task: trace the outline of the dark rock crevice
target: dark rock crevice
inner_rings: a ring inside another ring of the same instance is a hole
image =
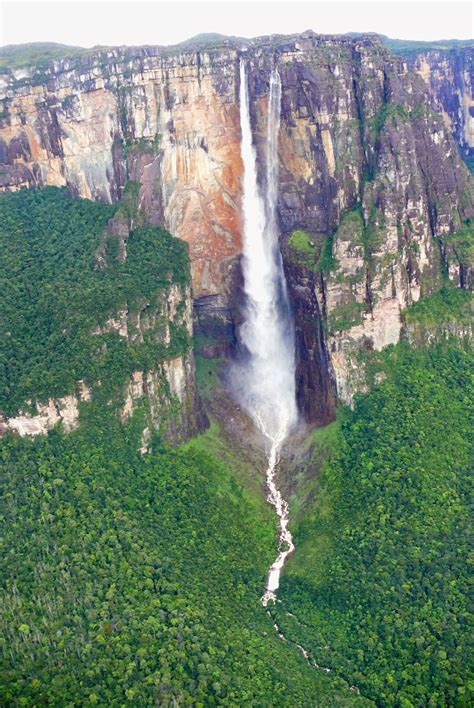
[[[335,419],[337,400],[337,393],[324,331],[324,316],[321,310],[317,294],[320,284],[318,275],[302,264],[298,264],[289,256],[288,248],[283,248],[284,267],[295,326],[295,375],[298,410],[305,422],[318,425],[324,425]]]

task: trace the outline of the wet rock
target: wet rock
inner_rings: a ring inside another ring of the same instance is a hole
[[[472,269],[448,240],[474,212],[472,181],[457,149],[452,133],[466,155],[472,148],[472,50],[418,54],[409,59],[395,56],[374,36],[321,36],[311,32],[291,37],[276,36],[243,42],[223,41],[222,46],[116,48],[82,57],[52,62],[41,77],[32,71],[1,76],[4,97],[0,124],[1,190],[46,184],[69,185],[79,196],[117,201],[128,178],[140,183],[138,202],[144,221],[163,225],[190,245],[196,333],[222,343],[214,351],[227,352],[240,317],[241,175],[239,108],[239,57],[246,52],[251,100],[250,110],[260,181],[264,183],[269,75],[277,63],[282,83],[278,216],[282,234],[287,237],[293,229],[306,229],[320,252],[325,237],[333,237],[335,267],[315,277],[313,265],[295,268],[284,255],[296,325],[299,407],[308,419],[324,422],[333,416],[336,386],[338,398],[348,403],[365,382],[357,357],[366,347],[381,348],[400,337],[400,310],[439,287],[443,271],[464,288],[472,281]],[[338,230],[347,214],[356,207],[361,212],[362,232],[352,234]]]

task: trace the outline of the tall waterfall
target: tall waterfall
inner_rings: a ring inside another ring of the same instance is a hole
[[[268,501],[274,506],[279,518],[280,528],[279,554],[269,571],[265,593],[262,599],[264,604],[275,597],[281,570],[287,557],[294,549],[292,537],[288,527],[288,505],[277,488],[275,476],[282,444],[298,418],[295,394],[294,335],[278,238],[276,207],[278,188],[278,139],[280,123],[281,83],[277,69],[271,73],[268,111],[265,188],[261,191],[257,178],[256,152],[253,143],[249,107],[248,83],[245,62],[240,60],[240,89],[241,149],[244,168],[243,197],[244,236],[243,253],[243,269],[246,306],[244,321],[240,332],[241,340],[248,353],[246,361],[237,367],[238,395],[243,405],[267,439],[267,471]]]

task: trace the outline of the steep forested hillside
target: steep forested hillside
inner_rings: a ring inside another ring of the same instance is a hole
[[[463,346],[461,339],[441,337],[432,347],[414,351],[406,341],[378,356],[372,373],[380,383],[370,392],[357,398],[354,410],[340,413],[340,430],[332,442],[333,453],[312,493],[299,513],[295,539],[297,549],[283,578],[281,604],[277,606],[278,623],[287,636],[304,645],[315,660],[357,685],[363,694],[386,706],[470,706],[473,686],[469,665],[470,618],[468,600],[470,569],[469,551],[472,538],[469,509],[472,492],[473,447],[472,418],[474,399],[474,358],[471,348]],[[468,327],[471,295],[450,288],[414,307],[406,316],[410,326],[441,328],[443,315],[450,329]]]
[[[218,462],[212,451],[214,430],[175,452],[156,434],[149,440],[150,454],[140,455],[147,403],[137,404],[124,424],[117,413],[123,397],[113,395],[134,368],[150,366],[188,343],[175,328],[166,347],[161,329],[146,330],[150,336],[134,340],[131,322],[126,339],[117,332],[90,332],[126,304],[132,309],[159,297],[170,284],[186,283],[189,273],[185,245],[157,228],[134,228],[127,238],[127,260],[121,257],[122,244],[105,226],[118,211],[111,207],[73,199],[61,190],[49,189],[3,196],[0,201],[3,254],[7,266],[2,272],[4,340],[2,346],[2,405],[7,412],[25,405],[25,399],[67,394],[79,377],[94,384],[92,398],[81,404],[80,427],[67,435],[59,429],[30,440],[8,432],[0,442],[4,491],[1,637],[3,656],[0,684],[1,703],[8,705],[304,705],[368,705],[342,682],[311,670],[300,651],[279,639],[260,600],[266,572],[275,550],[275,521],[259,489],[246,484],[240,460]]]
[[[2,443],[6,498],[4,528],[6,544],[2,621],[3,646],[5,653],[1,694],[8,704],[89,705],[166,705],[179,704],[288,705],[350,705],[351,692],[332,693],[329,681],[312,673],[301,655],[278,639],[259,601],[264,575],[272,554],[274,528],[261,503],[252,502],[233,481],[230,471],[202,452],[170,452],[160,448],[145,458],[136,452],[138,430],[102,419],[102,429],[92,428],[66,436],[55,433],[31,443],[10,438]]]
[[[123,383],[130,371],[151,367],[155,361],[187,351],[190,343],[184,328],[174,330],[168,346],[150,329],[144,336],[136,337],[132,348],[117,331],[96,331],[122,308],[134,311],[159,301],[171,283],[183,285],[190,279],[186,245],[163,230],[154,227],[135,228],[127,241],[127,258],[120,258],[120,241],[113,233],[105,234],[107,222],[128,204],[126,200],[117,207],[73,198],[63,189],[47,188],[4,195],[0,199],[0,245],[3,265],[0,281],[2,301],[0,356],[0,410],[9,415],[15,413],[27,400],[34,401],[71,393],[79,378],[91,384],[99,381],[109,394]]]

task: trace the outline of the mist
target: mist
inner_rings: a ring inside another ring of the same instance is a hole
[[[276,213],[278,188],[278,139],[280,123],[281,83],[277,69],[271,73],[268,106],[265,176],[265,187],[262,193],[257,176],[257,159],[252,137],[249,104],[248,81],[244,59],[240,66],[240,90],[241,148],[244,167],[243,188],[243,268],[245,298],[244,321],[240,330],[240,339],[244,354],[241,360],[232,367],[231,376],[238,399],[266,439],[268,461],[266,475],[269,501],[275,508],[280,523],[279,554],[269,572],[263,603],[276,599],[275,593],[278,587],[280,573],[286,558],[294,549],[292,537],[288,529],[288,504],[282,497],[276,483],[276,471],[282,444],[298,420],[295,387],[294,330],[289,304],[279,243]]]

